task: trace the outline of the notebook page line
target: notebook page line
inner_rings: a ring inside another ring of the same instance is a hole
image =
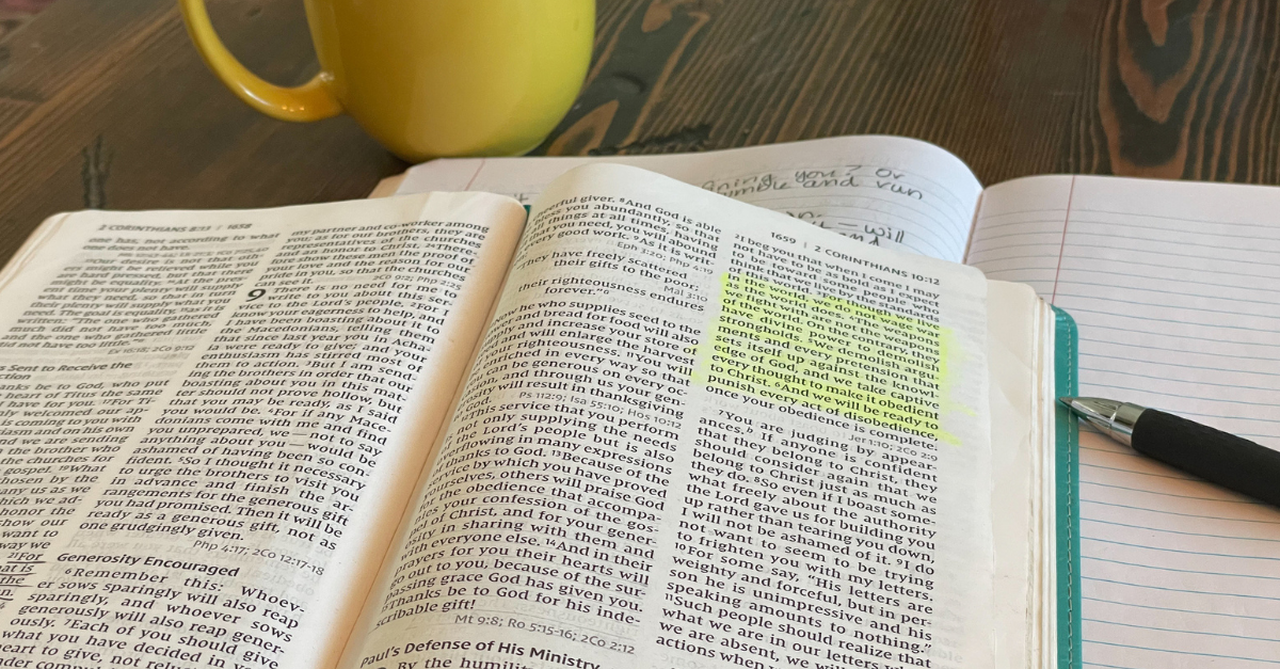
[[[1203,575],[1224,576],[1233,576],[1239,578],[1251,578],[1269,580],[1280,580],[1280,577],[1272,576],[1246,575],[1237,575],[1218,572],[1212,572],[1164,567],[1153,566],[1139,563],[1124,562],[1093,557],[1088,559],[1142,569],[1147,569],[1175,573],[1182,573]]]
[[[1205,556],[1215,558],[1250,559],[1238,555],[1208,551],[1200,551],[1165,548],[1115,540],[1090,537],[1085,537],[1084,542],[1113,545],[1149,551],[1195,556]],[[1261,557],[1252,559],[1280,562],[1280,558]],[[1134,604],[1131,602],[1120,602],[1103,599],[1098,601],[1125,604]],[[1087,555],[1083,559],[1089,559]],[[1236,572],[1229,572],[1238,575]]]
[[[1109,507],[1143,511],[1146,512],[1187,517],[1238,522],[1256,523],[1270,525],[1280,525],[1280,521],[1257,519],[1239,519],[1216,515],[1192,514],[1176,512],[1165,509],[1146,506],[1125,505],[1095,500],[1089,500],[1085,503]],[[1280,579],[1280,575],[1274,578]]]
[[[1073,174],[1067,196],[1067,204],[1062,227],[1062,235],[1059,247],[1058,261],[1056,269],[1052,293],[1049,299],[1049,303],[1056,305],[1056,300],[1061,273],[1063,256],[1066,246],[1067,235],[1071,217],[1071,210],[1076,182],[1076,178]]]
[[[1213,497],[1208,497],[1201,495],[1188,495],[1130,487],[1113,484],[1102,483],[1095,481],[1081,481],[1082,485],[1096,486],[1129,491],[1165,497],[1240,504],[1245,505],[1254,503],[1242,498],[1237,500],[1224,500]],[[1112,503],[1100,501],[1096,499],[1081,499],[1082,504],[1091,503],[1113,505]],[[1222,521],[1222,517],[1207,515],[1203,517]],[[1280,525],[1280,520],[1275,521],[1265,521]],[[1126,506],[1119,504],[1114,504],[1114,506]],[[1235,518],[1227,518],[1233,520]]]
[[[478,163],[476,166],[475,171],[463,189],[465,191],[471,191],[473,186],[483,170],[486,163],[487,159],[482,157],[478,159]]]
[[[1155,610],[1211,616],[1220,616],[1224,614],[1210,612],[1164,607],[1158,607],[1133,604],[1129,604],[1125,606]],[[1269,621],[1280,622],[1280,617],[1252,616],[1241,614],[1235,614],[1236,617]],[[1084,597],[1085,600],[1096,601],[1088,597]]]
[[[1280,660],[1272,660],[1256,657],[1252,657],[1220,653],[1210,653],[1191,651],[1180,651],[1154,647],[1103,641],[1097,641],[1093,643],[1114,646],[1118,648],[1132,649],[1160,653],[1173,653],[1209,658],[1233,660],[1239,660],[1252,663],[1263,663],[1267,665],[1280,665]],[[1094,666],[1118,666],[1116,665],[1090,665]]]

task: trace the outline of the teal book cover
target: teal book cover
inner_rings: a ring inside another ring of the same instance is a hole
[[[1056,437],[1057,461],[1056,465],[1058,609],[1058,669],[1082,669],[1082,656],[1080,572],[1078,421],[1066,407],[1055,402],[1057,432]],[[1064,310],[1053,307],[1056,317],[1055,336],[1055,395],[1059,397],[1078,395],[1078,333],[1073,319]]]

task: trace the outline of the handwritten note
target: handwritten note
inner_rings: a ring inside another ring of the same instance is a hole
[[[632,165],[661,173],[727,196],[781,212],[858,240],[958,262],[963,255],[981,186],[957,158],[933,145],[902,138],[870,136],[834,138],[695,154],[579,158],[553,157],[436,160],[410,169],[398,192],[481,190],[506,194],[529,204],[552,179],[577,166],[593,162],[612,162]]]

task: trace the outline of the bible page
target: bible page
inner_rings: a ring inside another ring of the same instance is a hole
[[[548,189],[535,207],[497,310],[436,461],[380,583],[344,667],[831,667],[990,666],[993,661],[993,578],[984,278],[973,269],[867,246],[640,170],[606,164],[577,169]]]
[[[631,156],[438,159],[409,169],[396,192],[455,191],[488,191],[512,196],[528,205],[554,179],[572,168],[591,163],[609,162],[644,168],[752,204],[777,211],[861,241],[960,263],[982,187],[970,171],[956,156],[934,145],[908,138],[858,135],[699,153]]]
[[[445,410],[429,400],[454,394],[514,249],[525,211],[510,199],[473,194],[424,196],[257,211],[76,213],[49,220],[0,276],[0,566],[0,665],[18,667],[275,668],[289,648],[316,655],[349,629],[394,532]]]
[[[1026,283],[1074,317],[1080,329],[1080,394],[1129,401],[1191,418],[1275,448],[1279,446],[1280,352],[1280,191],[1270,188],[1091,177],[1033,177],[993,186],[984,196],[968,261],[992,277]],[[1280,651],[1280,512],[1157,463],[1090,430],[1080,435],[1084,665],[1122,669],[1216,667],[1246,669],[1276,666]]]
[[[994,527],[996,582],[997,645],[1000,650],[997,666],[1007,669],[1056,666],[1056,616],[1046,614],[1057,611],[1055,470],[1056,440],[1053,389],[1054,313],[1028,286],[991,280],[987,294],[992,425],[992,505],[998,515]],[[1026,514],[1001,512],[1015,509],[1028,509]]]

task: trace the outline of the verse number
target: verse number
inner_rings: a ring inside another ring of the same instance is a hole
[[[256,288],[249,291],[247,295],[247,301],[251,302],[256,300],[262,297],[266,294],[266,290],[261,288]]]

